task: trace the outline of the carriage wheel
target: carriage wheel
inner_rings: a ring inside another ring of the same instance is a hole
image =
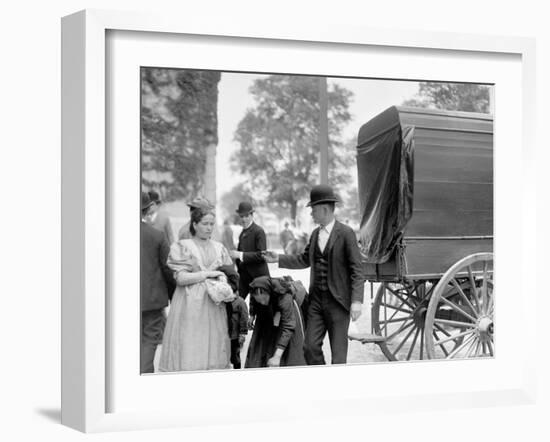
[[[450,268],[435,287],[430,301],[426,318],[426,338],[428,357],[452,359],[458,358],[485,357],[494,355],[494,318],[493,265],[493,253],[479,253],[464,258]]]
[[[424,337],[425,319],[432,291],[434,285],[430,282],[422,281],[415,281],[408,283],[382,283],[377,292],[372,309],[372,323],[375,334],[386,337],[384,342],[379,343],[380,348],[388,360],[415,360],[427,358],[425,341]]]

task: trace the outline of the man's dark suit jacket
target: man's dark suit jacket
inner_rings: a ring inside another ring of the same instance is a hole
[[[365,280],[355,233],[350,227],[339,222],[336,220],[325,248],[328,254],[328,284],[330,293],[348,312],[353,301],[363,302],[364,284]],[[293,269],[313,267],[314,261],[314,250],[317,245],[320,227],[313,231],[310,240],[303,253],[297,256],[289,255],[279,255],[279,267]],[[310,294],[312,291],[314,278],[313,269],[310,274]]]
[[[141,275],[140,279],[141,299],[141,311],[159,310],[167,306],[168,302],[171,298],[175,288],[175,283],[172,272],[167,265],[167,259],[169,252],[169,247],[163,233],[148,224],[141,222],[140,259]]]
[[[250,284],[254,278],[261,276],[269,276],[269,271],[268,266],[261,254],[267,248],[265,232],[261,227],[252,222],[251,226],[243,230],[240,235],[237,250],[243,252],[243,260],[236,260],[240,278],[239,293],[244,299],[247,296]]]
[[[169,248],[174,240],[174,237],[170,223],[168,215],[163,211],[159,211],[156,215],[155,220],[150,224],[158,230],[164,233]]]

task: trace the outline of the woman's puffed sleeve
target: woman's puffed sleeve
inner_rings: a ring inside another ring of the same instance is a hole
[[[167,264],[174,273],[174,276],[177,284],[181,286],[188,285],[204,281],[206,278],[205,273],[201,271],[196,258],[195,257],[184,243],[182,240],[172,243],[170,248],[170,252],[167,260]]]
[[[228,251],[226,247],[222,245],[221,251],[221,255],[222,265],[231,265],[234,263],[233,262]]]

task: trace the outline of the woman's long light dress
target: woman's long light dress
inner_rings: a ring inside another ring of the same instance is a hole
[[[224,303],[217,305],[211,300],[206,291],[206,283],[202,281],[184,285],[178,285],[172,299],[164,333],[158,371],[164,372],[221,369],[230,368],[230,344],[226,308]],[[175,273],[178,281],[186,283],[197,279],[197,272],[217,269],[221,265],[233,264],[230,257],[223,244],[211,240],[203,241],[192,239],[177,240],[171,247],[168,264]]]

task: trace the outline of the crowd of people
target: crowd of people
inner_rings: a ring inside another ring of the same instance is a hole
[[[244,366],[250,368],[326,364],[321,347],[328,332],[333,364],[346,363],[348,343],[347,333],[350,320],[356,320],[361,314],[364,281],[359,250],[353,229],[335,219],[334,212],[338,199],[330,186],[320,185],[311,188],[309,204],[313,221],[318,225],[299,251],[289,248],[298,241],[287,223],[279,238],[284,254],[268,250],[265,231],[254,220],[254,207],[248,202],[242,201],[236,209],[242,227],[237,246],[229,236],[221,242],[212,239],[216,224],[214,206],[205,198],[196,198],[189,203],[190,219],[178,232],[178,238],[174,239],[169,225],[158,209],[162,203],[156,191],[141,194],[141,373],[153,373],[156,348],[161,345],[158,372],[169,372],[241,368],[241,352],[247,334],[252,331]],[[272,277],[267,263],[278,263],[280,268],[296,269],[311,268],[309,291],[289,277]]]

